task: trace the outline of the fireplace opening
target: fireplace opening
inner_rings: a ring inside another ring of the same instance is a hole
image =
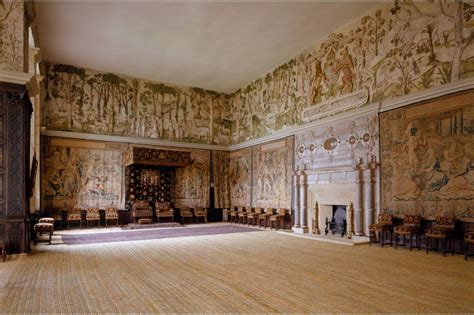
[[[340,234],[342,238],[346,233],[346,206],[342,205],[333,205],[332,214],[332,218],[330,218],[326,217],[326,225],[325,232],[326,236],[330,230],[332,234]]]

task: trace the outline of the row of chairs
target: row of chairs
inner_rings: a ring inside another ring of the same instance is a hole
[[[66,218],[66,227],[69,228],[72,223],[78,223],[80,228],[82,225],[82,208],[74,208],[67,211]],[[85,209],[86,213],[86,226],[89,227],[90,222],[97,222],[97,226],[100,226],[100,208],[89,208]],[[111,221],[116,223],[114,224],[118,227],[119,220],[118,209],[114,207],[110,207],[105,209],[105,226],[107,227]],[[51,218],[53,218],[55,222],[63,223],[63,215],[61,210],[56,209],[51,212]]]
[[[275,209],[270,207],[264,209],[259,207],[235,207],[237,208],[224,210],[224,219],[231,223],[240,224],[244,224],[256,226],[256,225],[265,227],[269,226],[272,230],[274,226],[277,230],[281,228],[285,229],[287,218],[290,213],[288,209],[282,208]]]
[[[370,246],[374,243],[380,243],[381,246],[388,245],[397,247],[400,245],[404,246],[408,245],[410,250],[415,247],[421,249],[421,237],[424,236],[426,252],[427,253],[431,250],[438,250],[440,245],[444,257],[449,250],[454,256],[455,222],[456,218],[449,216],[437,216],[435,223],[431,226],[424,229],[421,228],[421,216],[417,215],[406,215],[404,216],[402,225],[394,225],[394,217],[390,214],[379,214],[378,219],[378,223],[369,225]],[[465,259],[470,256],[468,252],[469,250],[469,245],[474,245],[474,232],[469,232],[464,234],[464,243]]]
[[[149,201],[137,200],[132,203],[132,215],[135,222],[143,222],[144,219],[151,223],[151,220],[153,216],[153,209]],[[181,219],[181,223],[183,224],[190,219],[195,222],[204,221],[202,222],[207,223],[207,209],[203,207],[197,207],[193,208],[187,207],[180,207],[179,210],[179,218]],[[169,202],[155,202],[154,209],[155,207],[155,214],[158,222],[164,221],[173,222],[175,215],[175,209],[172,208]]]
[[[203,207],[197,207],[193,208],[187,207],[183,207],[181,208],[180,209],[180,213],[181,223],[184,224],[190,219],[192,223],[193,222],[197,223],[200,221],[206,223],[207,223],[207,209]]]

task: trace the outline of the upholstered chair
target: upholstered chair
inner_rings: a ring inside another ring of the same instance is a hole
[[[156,214],[158,222],[163,219],[169,220],[169,221],[173,222],[174,216],[174,211],[175,210],[171,209],[169,202],[156,202],[155,205]]]
[[[60,209],[55,208],[51,210],[51,216],[55,221],[55,223],[57,223],[59,227],[60,228],[64,227],[63,217],[62,210]]]
[[[474,246],[474,232],[468,232],[464,234],[464,256],[466,261],[468,258],[469,257],[473,257],[474,255],[474,254],[469,254],[469,252],[470,246]]]
[[[105,209],[105,224],[107,228],[108,222],[108,221],[113,220],[116,222],[116,226],[118,226],[119,218],[119,216],[117,208],[111,207]]]
[[[262,221],[263,223],[265,228],[266,228],[269,222],[269,218],[273,215],[274,215],[274,209],[269,207],[265,209],[265,213],[263,213],[258,217],[259,221],[259,226],[262,226]]]
[[[100,215],[99,208],[88,208],[86,211],[86,224],[88,228],[89,226],[89,222],[91,221],[95,221],[97,222],[97,226],[100,227]]]
[[[198,207],[194,208],[194,214],[196,223],[199,222],[199,221],[201,218],[204,223],[207,223],[207,209],[203,207]]]
[[[449,246],[454,256],[454,237],[455,217],[443,216],[438,216],[434,225],[430,227],[425,230],[426,248],[426,253],[433,249],[433,243],[435,243],[437,250],[438,248],[439,242],[441,242],[442,251],[444,257]]]
[[[67,228],[71,227],[70,226],[70,222],[79,222],[79,226],[81,229],[82,225],[82,221],[81,210],[82,209],[77,208],[70,210],[69,210],[67,214]]]
[[[225,208],[227,209],[223,209],[223,221],[225,222],[229,222],[230,220],[230,213],[232,212],[231,208]]]
[[[277,231],[280,226],[280,222],[282,225],[284,230],[285,228],[285,217],[286,219],[287,210],[283,208],[279,208],[277,211],[277,214],[272,215],[268,218],[270,227],[272,229],[275,222],[275,227]]]
[[[249,225],[251,224],[255,226],[259,217],[262,213],[263,212],[262,208],[258,207],[256,207],[253,212],[248,214],[247,217],[247,224]]]
[[[378,214],[378,223],[372,224],[369,225],[369,245],[377,242],[377,235],[382,248],[387,243],[385,241],[388,235],[389,237],[389,243],[391,247],[393,243],[392,240],[393,219],[393,215],[389,214]]]
[[[231,222],[236,223],[237,223],[239,217],[239,213],[244,212],[244,208],[242,207],[237,207],[235,210],[230,213],[230,216]]]
[[[407,237],[409,241],[409,249],[412,250],[413,246],[412,247],[413,236],[415,239],[416,247],[420,248],[420,229],[421,217],[418,215],[405,215],[403,221],[403,225],[397,226],[394,228],[395,244],[395,248],[397,249],[399,237],[403,237],[403,247],[405,245]]]
[[[247,223],[247,216],[253,212],[251,207],[247,207],[249,208],[246,208],[246,211],[240,212],[238,215],[238,223],[244,224]]]
[[[185,224],[186,219],[190,219],[191,223],[193,220],[193,213],[192,213],[190,208],[188,207],[184,207],[180,208],[180,213],[181,223],[184,224]]]
[[[149,202],[145,200],[137,200],[132,202],[132,216],[135,222],[138,222],[139,219],[144,218],[148,219],[152,219],[152,209]]]

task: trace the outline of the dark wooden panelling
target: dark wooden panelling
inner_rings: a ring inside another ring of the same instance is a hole
[[[29,234],[28,231],[28,200],[27,191],[29,164],[29,143],[30,121],[32,109],[24,86],[10,84],[0,83],[0,240],[7,240],[9,244],[9,253],[22,253],[27,251]]]

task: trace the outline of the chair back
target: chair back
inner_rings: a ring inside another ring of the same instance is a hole
[[[118,219],[118,209],[114,207],[109,207],[105,209],[105,215],[106,219]]]
[[[171,210],[169,202],[155,202],[155,210],[158,212],[164,212],[169,211]]]
[[[132,210],[137,210],[150,209],[150,203],[148,201],[144,200],[134,200],[132,204]]]
[[[191,210],[189,207],[182,207],[180,210],[181,215],[192,215]]]
[[[258,207],[256,207],[255,210],[255,214],[262,214],[262,208]]]
[[[86,219],[99,219],[100,217],[99,208],[90,208],[86,209]]]
[[[194,214],[197,216],[202,216],[206,215],[206,211],[205,211],[204,207],[196,207],[194,210]]]
[[[419,226],[421,221],[421,216],[417,215],[405,215],[403,221],[403,223],[404,225]]]
[[[389,214],[379,214],[378,217],[378,222],[381,224],[393,224],[393,215]]]
[[[287,213],[287,209],[283,208],[279,208],[277,212],[277,214],[281,215],[285,215]]]
[[[105,209],[105,212],[108,213],[118,213],[118,209],[114,207],[109,207]]]
[[[274,210],[273,208],[269,207],[267,209],[266,207],[265,213],[268,214],[273,214]]]
[[[453,228],[454,228],[456,218],[453,216],[437,216],[436,219],[436,226],[440,227]]]
[[[79,208],[75,208],[71,210],[68,210],[67,215],[67,220],[81,220],[81,209]]]

